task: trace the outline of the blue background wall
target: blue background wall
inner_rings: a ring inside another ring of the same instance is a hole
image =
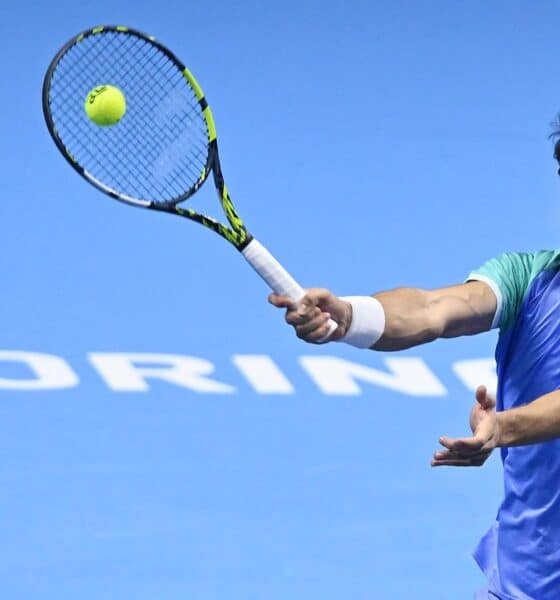
[[[467,598],[484,582],[469,553],[494,516],[502,492],[497,455],[481,470],[430,470],[429,461],[440,434],[464,434],[473,394],[452,369],[456,361],[492,358],[495,334],[437,343],[388,357],[337,345],[314,347],[301,343],[266,300],[268,290],[228,245],[198,226],[114,203],[74,175],[56,151],[44,126],[40,103],[41,79],[51,58],[65,41],[81,30],[102,23],[123,23],[153,33],[178,54],[200,79],[216,116],[225,176],[238,207],[251,229],[306,286],[324,286],[342,294],[363,294],[400,285],[434,287],[460,282],[471,269],[502,251],[556,247],[560,208],[548,126],[560,107],[557,71],[558,2],[429,2],[381,1],[189,2],[141,3],[111,1],[35,3],[24,1],[0,7],[2,90],[2,182],[0,264],[3,277],[0,373],[0,591],[5,598],[203,599],[372,598]],[[144,393],[112,390],[88,358],[91,352],[178,354],[210,361],[208,378],[232,386],[230,393],[205,393],[152,378]],[[389,375],[398,359],[419,358],[444,391],[416,395],[360,380],[358,394],[325,394],[299,362],[302,356],[340,358]],[[48,390],[10,389],[10,382],[32,381],[38,375],[14,351],[55,355],[76,378],[74,387]],[[293,393],[257,393],[233,362],[234,355],[266,355],[283,373]],[[209,212],[218,208],[210,188],[195,199],[196,206]]]

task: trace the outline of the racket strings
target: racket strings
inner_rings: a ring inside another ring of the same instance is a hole
[[[149,55],[140,56],[139,58],[144,61],[139,63],[139,68],[144,68],[149,61],[154,57],[156,60],[156,65],[160,70],[160,75],[166,77],[170,85],[175,87],[177,80],[173,81],[169,75],[178,73],[175,65],[169,61],[163,53],[157,51],[156,47],[151,47]],[[162,155],[169,155],[169,148],[163,153],[159,153],[159,148],[151,142],[151,137],[143,139],[144,149],[147,157],[156,163],[161,160]],[[166,127],[166,122],[161,122],[157,124],[162,128],[160,132],[165,138],[165,142],[171,144],[176,136],[177,128]],[[190,162],[186,163],[177,155],[176,168],[187,168],[193,177],[199,177],[204,161],[197,170]],[[142,125],[147,130],[151,124],[144,118]],[[175,188],[175,195],[179,195],[185,191],[180,188]],[[190,116],[194,116],[196,106],[196,102],[190,112]],[[178,178],[176,175],[171,181],[172,184],[178,182]],[[143,43],[137,38],[135,41],[137,46]],[[145,89],[145,93],[150,95],[151,89]],[[200,156],[201,152],[197,152],[194,156]],[[184,86],[182,78],[178,81]],[[202,151],[206,154],[206,146]],[[172,173],[172,169],[169,173],[165,173],[168,175]],[[205,131],[200,133],[205,136]],[[131,58],[137,58],[133,54]]]
[[[122,155],[117,154],[111,163],[105,162],[105,144],[99,144],[105,140],[93,136],[89,141],[95,151],[88,153],[99,168],[99,172],[105,171],[114,176],[102,179],[90,168],[84,164],[83,156],[79,154],[74,156],[82,166],[83,166],[97,178],[110,187],[117,188],[110,182],[117,179],[121,170],[128,169],[131,175],[135,177],[138,187],[135,195],[143,196],[142,191],[146,194],[149,193],[149,188],[143,185],[143,180],[135,162],[127,163]],[[66,117],[72,124],[74,130],[78,131],[83,124],[83,115],[67,112]],[[103,48],[100,43],[94,50],[89,58],[94,64],[98,64],[98,62],[103,55]],[[80,66],[80,61],[76,61],[72,66],[68,76],[76,77],[77,70]],[[123,130],[121,141],[125,144],[130,144],[130,133]],[[96,72],[92,77],[99,77]],[[82,55],[85,50],[81,47]],[[125,44],[121,42],[120,47]],[[55,105],[53,100],[52,107]]]
[[[208,160],[208,130],[198,99],[177,65],[158,47],[138,36],[125,32],[108,31],[86,37],[69,48],[56,65],[50,84],[49,105],[54,125],[63,144],[76,162],[96,179],[118,193],[145,200],[171,202],[181,198],[197,184],[205,171]],[[110,127],[99,127],[88,119],[84,110],[85,97],[92,88],[104,84],[114,85],[122,90],[127,100],[127,112],[120,122]]]

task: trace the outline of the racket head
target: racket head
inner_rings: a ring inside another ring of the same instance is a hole
[[[72,167],[94,186],[114,198],[135,205],[164,209],[176,205],[192,196],[205,181],[218,158],[215,126],[212,114],[200,86],[188,69],[173,53],[153,37],[132,28],[110,25],[86,30],[68,41],[53,58],[44,77],[42,99],[44,116],[49,131],[57,147]],[[122,91],[126,99],[126,113],[117,124],[107,127],[96,125],[87,116],[84,108],[87,95],[94,88],[101,85],[114,85]]]

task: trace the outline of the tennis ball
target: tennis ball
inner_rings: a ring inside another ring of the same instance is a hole
[[[125,97],[121,90],[114,86],[106,84],[93,88],[87,95],[84,108],[87,115],[91,121],[100,126],[110,126],[116,124],[124,115],[126,111],[126,102]]]

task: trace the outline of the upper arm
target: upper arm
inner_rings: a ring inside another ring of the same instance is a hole
[[[513,326],[520,311],[526,295],[534,278],[545,269],[558,268],[560,255],[558,251],[547,250],[533,253],[505,253],[488,261],[470,274],[465,284],[432,292],[431,301],[434,307],[433,313],[442,320],[441,325],[443,329],[440,337],[451,337],[476,333],[498,327],[503,331]]]
[[[510,328],[516,321],[527,293],[533,280],[544,270],[552,268],[558,269],[560,253],[556,251],[546,250],[532,253],[506,253],[491,259],[470,274],[468,279],[482,281],[491,287],[497,299],[498,304],[494,321],[492,327],[499,327],[502,331]]]
[[[430,291],[411,288],[402,288],[374,295],[383,305],[385,316],[385,329],[383,335],[373,348],[380,350],[399,350],[431,341],[440,337],[454,337],[474,334],[499,327],[502,332],[512,326],[516,321],[532,281],[542,270],[550,268],[560,269],[560,251],[541,251],[534,253],[506,253],[490,260],[469,275],[466,283]]]
[[[382,336],[375,345],[374,349],[387,351],[400,350],[432,341],[441,337],[453,337],[478,333],[490,329],[497,306],[497,300],[490,286],[480,281],[475,281],[463,284],[431,291],[414,288],[400,288],[374,295],[382,304],[385,315],[385,328]]]
[[[427,312],[431,323],[436,332],[437,337],[455,337],[465,335],[471,335],[491,329],[495,324],[495,317],[497,313],[499,301],[494,288],[486,282],[475,280],[459,285],[426,292],[427,296]]]

